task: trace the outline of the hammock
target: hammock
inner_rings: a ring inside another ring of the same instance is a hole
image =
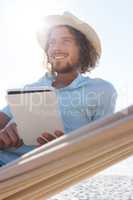
[[[104,169],[124,159],[125,159],[133,154],[133,106],[131,106],[126,109],[109,116],[101,119],[72,132],[71,134],[62,136],[62,137],[36,149],[26,154],[20,158],[8,164],[0,169],[0,200],[4,199],[7,200],[29,200],[38,199],[36,200],[46,199],[81,181],[82,180],[92,176]]]

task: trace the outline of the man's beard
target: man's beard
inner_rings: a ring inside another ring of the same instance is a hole
[[[54,70],[55,72],[64,74],[72,72],[79,69],[80,64],[78,62],[74,64],[66,63],[64,67],[62,68],[58,68],[59,64],[60,66],[60,61],[55,63],[57,64],[55,65],[56,66],[52,65],[53,72]]]

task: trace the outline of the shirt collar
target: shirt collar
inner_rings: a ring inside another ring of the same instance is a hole
[[[69,90],[78,88],[86,85],[89,84],[90,80],[89,76],[86,76],[80,73],[81,74],[77,74],[79,75],[67,86],[59,89],[57,90]],[[55,78],[53,75],[47,75],[47,77],[49,80],[50,86],[52,86],[52,83]]]

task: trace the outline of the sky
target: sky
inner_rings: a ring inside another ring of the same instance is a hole
[[[0,0],[0,22],[1,26],[0,37],[0,100],[0,109],[6,104],[6,89],[23,87],[25,84],[34,82],[42,76],[44,72],[44,68],[42,67],[43,59],[43,52],[40,48],[36,40],[36,31],[39,26],[41,19],[48,14],[61,14],[65,11],[71,12],[75,15],[93,26],[99,35],[102,45],[102,55],[98,67],[88,75],[92,77],[98,77],[107,80],[113,84],[118,93],[118,97],[116,107],[116,111],[126,107],[133,103],[133,92],[132,88],[133,82],[132,78],[133,74],[133,68],[132,70],[133,62],[132,56],[133,48],[133,16],[132,12],[133,4],[133,0],[92,0],[94,1],[86,0],[11,0]]]
[[[101,40],[102,46],[102,54],[99,66],[88,75],[94,78],[97,77],[107,80],[113,84],[117,91],[118,97],[116,107],[116,111],[125,108],[133,103],[133,59],[133,11],[132,13],[133,4],[133,0],[66,0],[0,0],[0,109],[6,104],[6,93],[7,89],[23,87],[25,84],[34,82],[42,76],[44,72],[44,68],[42,67],[43,59],[43,52],[39,46],[36,39],[36,31],[39,26],[41,19],[48,14],[61,14],[65,11],[71,12],[78,17],[90,24],[97,32]],[[119,165],[110,168],[109,173],[114,173],[132,174],[133,157]]]

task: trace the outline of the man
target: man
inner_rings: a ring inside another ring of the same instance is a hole
[[[37,138],[38,144],[42,145],[64,134],[68,134],[72,131],[95,120],[112,113],[114,111],[116,98],[116,92],[113,86],[106,81],[99,79],[92,79],[82,74],[93,69],[94,69],[99,60],[101,53],[101,46],[100,41],[96,33],[92,28],[69,13],[64,13],[64,15],[53,15],[46,17],[45,22],[47,22],[47,26],[38,33],[38,40],[40,45],[43,49],[47,56],[48,62],[51,67],[50,72],[45,74],[38,82],[25,86],[29,88],[35,86],[54,86],[58,99],[61,117],[64,125],[64,133],[59,130],[55,130],[55,137],[50,134],[45,132],[41,136]],[[1,147],[0,155],[1,165],[5,164],[10,161],[29,151],[36,147],[25,146],[19,136],[16,124],[10,121],[13,117],[9,107],[9,105],[0,112],[0,149]]]

